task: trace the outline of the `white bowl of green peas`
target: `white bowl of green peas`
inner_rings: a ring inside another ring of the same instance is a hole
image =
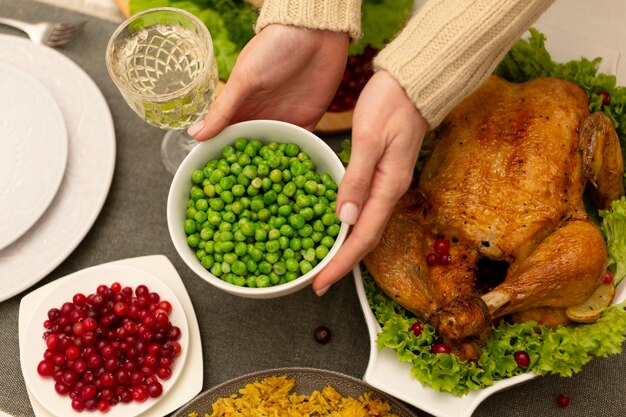
[[[271,298],[287,295],[307,286],[332,258],[343,243],[349,226],[340,222],[335,211],[337,188],[346,170],[335,152],[321,139],[309,131],[288,123],[268,120],[254,120],[231,125],[214,138],[198,144],[189,154],[176,172],[169,191],[167,206],[168,228],[176,250],[192,271],[209,283],[226,292],[248,298]]]

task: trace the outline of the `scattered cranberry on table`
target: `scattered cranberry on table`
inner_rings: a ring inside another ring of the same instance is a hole
[[[557,396],[556,401],[558,407],[561,408],[567,408],[570,403],[570,397],[566,394],[561,394]]]
[[[606,284],[613,282],[614,278],[614,276],[611,271],[607,270],[604,275],[603,279],[603,283]]]
[[[181,353],[181,344],[177,341],[181,335],[180,328],[171,324],[169,316],[173,308],[168,301],[160,299],[159,294],[152,292],[143,284],[134,289],[115,283],[109,287],[105,285],[98,286],[95,294],[85,295],[80,293],[73,296],[72,300],[48,311],[48,316],[44,323],[46,330],[43,336],[47,349],[37,367],[38,374],[43,377],[53,377],[55,391],[60,395],[69,397],[74,411],[95,410],[105,413],[118,403],[143,402],[150,398],[156,398],[162,395],[163,387],[159,380],[166,380],[171,377],[173,361]]]
[[[428,253],[426,256],[426,261],[428,266],[437,266],[435,265],[445,266],[451,264],[452,258],[449,252],[450,248],[450,243],[447,239],[443,238],[439,238],[434,241],[433,246],[433,252]]]
[[[443,343],[434,343],[431,348],[431,352],[435,354],[449,354],[453,351],[451,349],[447,344]]]
[[[314,331],[314,337],[317,342],[321,344],[326,344],[330,341],[331,337],[331,333],[329,329],[327,327],[323,326],[318,326]]]

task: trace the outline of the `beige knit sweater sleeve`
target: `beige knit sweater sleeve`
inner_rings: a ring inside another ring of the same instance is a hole
[[[354,39],[358,39],[361,35],[361,0],[264,0],[255,28],[257,32],[269,24],[276,23],[303,27],[311,29],[328,30],[336,32],[347,32]]]
[[[534,21],[552,4],[554,0],[429,0],[412,18],[396,38],[379,53],[374,62],[375,68],[387,70],[402,86],[431,127],[436,127],[451,109],[460,101],[472,92],[486,79],[513,44]]]

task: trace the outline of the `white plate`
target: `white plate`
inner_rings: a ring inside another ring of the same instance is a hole
[[[144,412],[166,397],[180,375],[189,351],[189,328],[184,310],[178,298],[166,284],[154,275],[141,269],[124,265],[103,264],[82,270],[62,278],[38,303],[27,322],[23,336],[20,340],[20,359],[22,371],[27,388],[40,404],[44,404],[47,410],[56,417],[64,417],[83,414],[72,410],[70,397],[57,395],[52,378],[43,378],[37,374],[37,364],[42,360],[46,346],[42,336],[44,329],[42,324],[47,318],[47,311],[52,308],[59,308],[65,302],[71,301],[74,294],[80,292],[87,295],[95,292],[98,285],[110,285],[115,282],[134,288],[142,284],[160,295],[162,300],[168,300],[172,306],[170,317],[172,324],[181,328],[181,337],[178,341],[181,345],[181,354],[174,360],[171,379],[163,381],[163,394],[154,400],[150,398],[142,403],[134,402],[112,406],[107,415],[113,417],[134,417]]]
[[[0,222],[0,250],[6,247],[26,232],[41,216],[52,201],[61,183],[66,165],[68,149],[67,133],[62,113],[54,99],[42,84],[31,76],[12,66],[0,64],[0,212],[2,216]]]
[[[69,144],[68,160],[64,176],[56,196],[42,217],[27,233],[0,252],[0,302],[26,289],[44,277],[69,256],[90,229],[101,210],[109,190],[115,166],[115,134],[109,108],[101,92],[89,76],[71,60],[51,48],[35,44],[29,40],[13,36],[0,35],[0,62],[11,65],[34,77],[45,86],[61,109],[65,119]],[[35,175],[42,175],[42,167],[37,167]]]

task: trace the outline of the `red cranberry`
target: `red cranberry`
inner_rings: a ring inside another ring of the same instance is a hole
[[[109,372],[104,372],[100,378],[100,381],[103,387],[110,387],[114,385],[115,383],[115,379],[111,373]]]
[[[614,277],[611,271],[607,270],[604,275],[603,279],[603,283],[606,284],[613,282],[614,278]]]
[[[171,369],[163,367],[164,368],[158,368],[156,373],[159,378],[163,380],[166,380],[170,378],[172,374],[172,373]]]
[[[146,285],[140,285],[136,287],[135,292],[135,293],[138,298],[144,296],[149,296],[150,292]]]
[[[518,351],[514,353],[514,358],[518,366],[522,368],[527,368],[530,364],[530,358],[528,354],[524,351]]]
[[[63,304],[61,308],[61,314],[64,316],[69,316],[70,313],[75,309],[75,305],[73,303],[67,302]]]
[[[170,341],[174,341],[179,339],[181,334],[181,331],[179,327],[175,326],[171,326],[167,331],[167,337]]]
[[[38,374],[45,377],[46,376],[52,376],[54,372],[54,364],[49,360],[43,360],[38,364],[37,369]]]
[[[438,264],[443,266],[448,265],[450,264],[452,259],[450,254],[448,253],[443,253],[438,255]]]
[[[78,377],[76,373],[75,372],[70,370],[66,370],[63,374],[62,379],[63,383],[71,387],[74,387],[78,381]]]
[[[149,383],[147,386],[147,390],[148,394],[151,398],[155,398],[159,397],[162,393],[163,389],[161,384],[157,381],[156,381]]]
[[[117,282],[114,282],[110,287],[114,292],[119,293],[122,289],[121,284]]]
[[[60,310],[56,308],[53,308],[48,311],[48,316],[49,320],[54,321],[58,319],[61,315],[61,314]]]
[[[601,97],[602,101],[602,105],[608,105],[610,102],[610,94],[606,91],[601,91],[596,94]]]
[[[96,388],[92,385],[87,385],[82,388],[81,393],[81,397],[84,401],[85,400],[92,398],[96,397],[97,392]]]
[[[556,401],[558,407],[561,408],[565,408],[569,406],[570,402],[570,397],[566,394],[561,394],[557,396]]]
[[[120,394],[120,401],[123,403],[128,403],[132,401],[132,395],[130,390],[126,390],[121,393]]]
[[[91,411],[95,410],[97,407],[98,400],[96,398],[92,398],[84,401],[86,410]]]
[[[142,385],[138,385],[134,387],[133,387],[131,392],[132,398],[133,400],[137,402],[141,402],[145,401],[148,397],[148,392],[146,387]]]
[[[51,351],[54,351],[60,339],[58,335],[56,334],[51,334],[47,336],[45,340],[47,348]]]
[[[433,253],[430,253],[426,255],[426,262],[428,266],[433,266],[437,265],[438,261],[438,257],[437,254]]]
[[[88,368],[87,364],[85,360],[81,358],[78,358],[78,359],[74,361],[72,368],[77,374],[81,374],[85,372]]]
[[[432,347],[431,352],[437,354],[443,353],[444,354],[450,354],[452,351],[450,347],[447,344],[443,343],[434,343]]]
[[[61,395],[63,396],[68,395],[70,391],[70,387],[65,384],[61,381],[57,381],[54,386],[56,392]]]
[[[66,349],[65,353],[66,357],[71,360],[76,360],[80,355],[80,349],[76,346],[70,346]]]
[[[318,326],[314,331],[314,337],[317,342],[321,344],[327,344],[331,339],[331,332],[327,327],[323,326]],[[173,343],[171,344],[175,347]]]
[[[412,323],[411,330],[415,336],[420,336],[424,328],[423,324],[418,322]]]
[[[98,411],[105,413],[109,411],[110,407],[110,405],[109,401],[104,400],[100,400],[97,404],[97,407]]]
[[[129,310],[129,308],[127,304],[120,302],[118,302],[114,305],[113,310],[116,315],[121,317],[127,315]]]
[[[172,356],[177,357],[180,353],[182,348],[180,344],[180,343],[173,341],[175,342],[170,342],[174,349],[174,355]]]
[[[165,311],[168,315],[171,313],[172,309],[171,303],[165,300],[161,300],[158,305],[159,308],[165,310]]]
[[[71,405],[74,410],[80,412],[81,412],[85,409],[85,405],[83,401],[79,398],[74,398],[72,401]]]
[[[450,244],[448,240],[444,238],[438,238],[440,239],[436,239],[433,245],[433,250],[434,248],[435,253],[441,254],[445,254],[449,253],[450,248]]]

